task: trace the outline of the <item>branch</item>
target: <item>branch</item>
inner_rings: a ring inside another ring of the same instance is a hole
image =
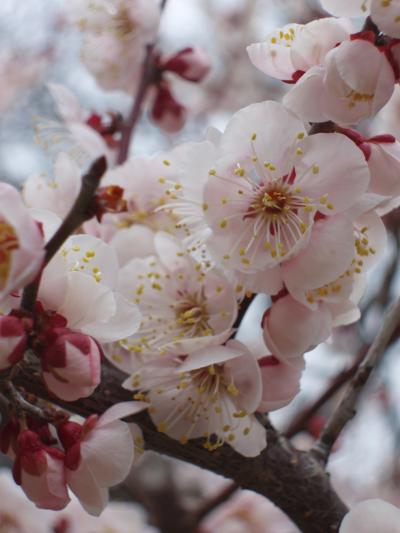
[[[86,174],[82,176],[81,189],[71,209],[57,231],[45,246],[45,257],[43,267],[44,268],[69,236],[75,232],[82,224],[93,216],[92,205],[94,196],[101,179],[107,168],[107,162],[104,155],[93,162]],[[27,312],[32,313],[37,296],[41,277],[41,272],[35,279],[35,280],[25,287],[22,297],[21,308]]]
[[[201,440],[192,440],[185,445],[157,431],[147,413],[141,413],[130,418],[142,428],[147,448],[196,465],[231,479],[242,487],[255,491],[268,498],[285,512],[304,533],[336,533],[347,509],[330,485],[329,477],[318,460],[310,454],[294,449],[288,441],[271,428],[267,428],[268,446],[260,455],[254,458],[245,458],[226,445],[212,452],[204,449]],[[125,378],[124,374],[107,363],[103,364],[103,375],[101,384],[91,397],[74,402],[65,402],[50,395],[39,376],[35,373],[36,365],[28,361],[25,365],[25,373],[19,373],[15,379],[16,384],[39,397],[86,417],[94,413],[101,413],[116,403],[131,400],[131,392],[123,389],[120,384]]]
[[[146,53],[142,65],[142,73],[129,116],[122,130],[122,136],[119,151],[117,157],[117,164],[120,165],[126,161],[128,157],[129,150],[132,134],[141,116],[142,106],[149,89],[154,82],[156,81],[158,72],[153,62],[155,42],[147,45]],[[160,7],[161,14],[162,13],[168,0],[162,0]]]
[[[332,448],[339,435],[348,421],[352,419],[355,414],[355,405],[369,377],[376,366],[380,362],[391,339],[400,324],[400,297],[389,309],[384,318],[382,325],[370,347],[365,358],[351,382],[343,398],[329,419],[313,449],[316,456],[325,464],[329,457]]]
[[[305,409],[298,413],[285,432],[286,438],[291,438],[304,429],[312,417],[318,412],[320,408],[328,402],[340,389],[344,385],[353,377],[357,370],[367,351],[366,347],[362,347],[359,351],[354,361],[350,367],[341,371],[331,382],[327,389],[310,405],[305,407]]]

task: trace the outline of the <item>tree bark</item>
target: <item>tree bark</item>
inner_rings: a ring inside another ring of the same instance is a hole
[[[127,420],[137,423],[143,431],[147,448],[193,464],[234,480],[243,488],[252,490],[266,497],[286,513],[303,533],[337,533],[341,521],[348,510],[332,487],[329,476],[316,458],[310,453],[296,450],[287,439],[272,428],[267,428],[268,444],[265,450],[256,458],[245,458],[226,445],[212,452],[203,448],[201,440],[193,440],[185,445],[157,431],[147,413],[141,413]],[[121,372],[107,363],[103,364],[103,376],[101,384],[91,397],[74,402],[65,402],[54,397],[47,391],[40,377],[36,363],[28,362],[13,380],[15,384],[38,397],[52,402],[74,413],[85,416],[95,413],[102,413],[113,404],[132,399],[132,393],[121,388],[121,383],[125,377]]]

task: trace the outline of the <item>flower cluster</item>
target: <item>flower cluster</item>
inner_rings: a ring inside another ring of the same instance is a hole
[[[105,507],[108,500],[108,488],[123,481],[134,459],[134,444],[130,426],[119,419],[135,414],[148,406],[141,402],[126,402],[112,406],[100,416],[92,415],[82,423],[65,419],[56,420],[51,424],[28,417],[23,420],[12,417],[0,432],[0,450],[13,460],[13,473],[15,482],[21,486],[28,498],[35,503],[37,507],[56,510],[63,509],[70,501],[68,488],[74,493],[87,512],[98,516]],[[110,457],[109,450],[111,446],[115,453]]]
[[[360,120],[373,116],[390,98],[399,77],[396,56],[396,4],[371,2],[371,15],[386,37],[371,30],[355,33],[348,19],[324,18],[305,25],[290,24],[247,48],[252,63],[266,74],[292,84],[282,103],[267,101],[250,105],[233,115],[223,132],[211,129],[202,141],[185,143],[150,157],[132,157],[117,165],[127,126],[116,112],[103,116],[85,111],[65,87],[51,83],[49,87],[63,121],[63,139],[77,147],[86,160],[104,154],[111,168],[103,176],[89,216],[48,261],[48,244],[76,200],[80,190],[82,158],[72,150],[56,154],[53,180],[41,175],[28,177],[21,194],[7,184],[0,184],[0,370],[6,370],[23,361],[26,350],[33,352],[50,396],[67,403],[91,396],[100,383],[103,357],[127,374],[122,386],[133,393],[133,402],[115,405],[100,416],[92,415],[85,422],[36,420],[17,411],[1,434],[1,449],[14,460],[14,477],[37,506],[60,510],[68,503],[68,487],[91,513],[99,513],[106,503],[107,488],[123,480],[133,460],[133,432],[119,419],[146,409],[157,430],[184,444],[196,438],[211,452],[227,444],[246,457],[256,457],[267,445],[267,432],[257,414],[285,407],[299,391],[305,353],[329,338],[335,328],[357,321],[367,273],[385,248],[386,231],[381,217],[400,203],[400,144],[392,134],[366,135],[354,129]],[[141,74],[139,68],[158,23],[159,8],[154,1],[97,0],[70,4],[77,22],[85,34],[82,57],[104,88],[131,91]],[[194,82],[202,80],[210,66],[200,50],[189,48],[167,56],[149,46],[147,52],[152,54],[149,104],[153,118],[168,132],[182,127],[186,110],[172,97],[170,75]],[[271,298],[258,329],[265,345],[255,354],[235,337],[243,310],[256,293],[266,294]],[[26,286],[35,280],[37,291],[30,309],[26,309]],[[328,128],[319,128],[317,122],[328,122]]]

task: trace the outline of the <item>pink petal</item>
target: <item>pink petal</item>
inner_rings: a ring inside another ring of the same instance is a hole
[[[256,411],[260,403],[262,395],[262,383],[260,369],[256,358],[243,344],[235,340],[227,342],[227,346],[232,349],[242,350],[243,354],[235,358],[228,361],[224,366],[224,374],[231,377],[240,394],[238,398],[241,407],[245,409],[248,413],[252,413]]]
[[[187,356],[185,360],[179,368],[179,372],[187,372],[215,364],[220,364],[240,356],[242,355],[245,348],[240,342],[231,346],[211,346],[205,349],[194,352]]]
[[[306,248],[302,250],[299,254],[282,265],[283,278],[287,287],[301,287],[305,289],[312,289],[320,287],[334,280],[344,273],[353,259],[354,249],[354,237],[352,224],[346,218],[339,215],[315,222],[313,226],[310,240]]]
[[[100,417],[95,427],[101,427],[105,425],[128,416],[131,416],[147,408],[150,405],[144,402],[132,401],[122,402],[114,405],[105,411]]]
[[[77,471],[67,471],[67,482],[69,487],[79,500],[84,509],[90,514],[95,516],[99,516],[106,506],[108,502],[108,491],[106,488],[100,487],[90,469],[83,463]]]
[[[282,361],[277,364],[261,366],[262,386],[263,386],[262,399],[258,410],[268,412],[279,409],[289,404],[292,400],[300,391],[300,380],[304,366],[304,359],[299,357],[298,364],[291,364],[289,365]]]
[[[376,533],[379,531],[386,533],[399,533],[400,510],[393,505],[383,500],[377,499],[371,499],[356,504],[346,515],[339,529],[339,533]]]
[[[268,312],[265,316],[263,325],[264,331],[264,339],[267,346],[276,357],[286,362],[293,358],[298,358],[306,352],[310,350],[328,338],[331,332],[331,316],[326,306],[322,304],[315,312],[297,302],[288,295],[280,299],[272,305]]]
[[[296,165],[297,176],[304,176],[297,182],[304,195],[317,200],[324,195],[328,194],[328,203],[333,204],[334,210],[321,207],[320,211],[325,214],[330,214],[342,211],[349,207],[367,190],[370,176],[368,165],[362,153],[351,140],[341,134],[333,133],[320,133],[306,138],[300,144],[303,154]],[[310,170],[316,167],[320,170],[315,174]],[[340,153],[341,157],[336,156]]]

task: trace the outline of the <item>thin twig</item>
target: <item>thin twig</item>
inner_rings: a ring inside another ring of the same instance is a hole
[[[158,72],[154,64],[154,56],[155,42],[147,45],[146,53],[142,65],[142,73],[129,116],[122,130],[122,136],[119,151],[117,157],[117,164],[121,165],[127,160],[131,141],[132,135],[141,115],[143,103],[150,87],[157,79]],[[164,10],[167,0],[162,0],[160,7],[161,12]]]
[[[43,267],[45,267],[65,241],[81,224],[93,217],[92,207],[94,195],[102,177],[107,169],[107,159],[103,156],[95,160],[85,175],[82,176],[81,188],[73,206],[56,232],[45,246],[45,257]],[[21,303],[21,308],[28,313],[33,311],[40,283],[41,273],[35,278],[36,279],[24,288]]]
[[[291,438],[303,430],[314,415],[318,412],[320,408],[328,402],[340,389],[344,385],[353,377],[357,370],[366,353],[367,349],[364,345],[359,351],[354,361],[349,368],[342,370],[331,382],[327,389],[323,391],[321,395],[310,405],[306,406],[300,413],[298,413],[285,432],[286,438]]]
[[[320,437],[313,448],[313,452],[323,463],[327,462],[332,448],[339,435],[348,421],[352,419],[355,414],[355,405],[370,375],[383,356],[386,348],[400,323],[400,297],[388,310],[383,320],[382,325],[370,347],[365,358],[351,382],[343,398],[331,416],[321,433]]]

